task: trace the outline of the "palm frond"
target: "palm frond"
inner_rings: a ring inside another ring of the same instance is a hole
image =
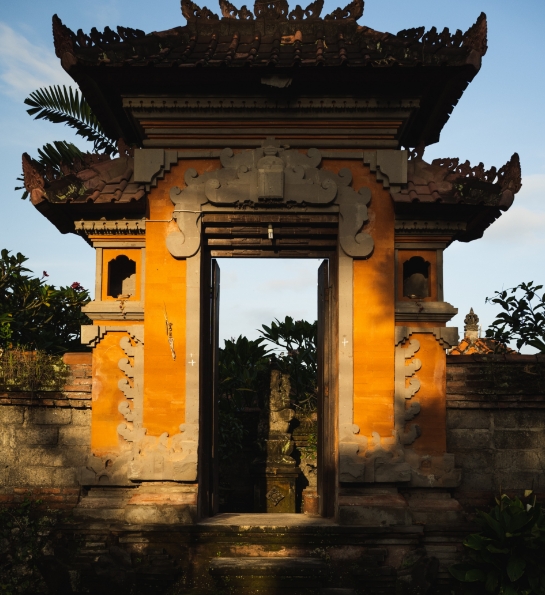
[[[77,134],[94,143],[94,151],[101,151],[111,155],[117,151],[116,145],[107,135],[85,99],[80,94],[78,90],[65,86],[55,85],[34,90],[23,102],[30,107],[26,112],[36,119],[44,119],[54,123],[63,123],[76,130]]]
[[[46,167],[50,167],[59,172],[61,164],[70,165],[77,159],[81,159],[85,156],[76,145],[66,141],[53,141],[53,143],[47,143],[40,149],[38,151],[39,158],[37,160],[40,164]]]
[[[53,141],[53,143],[48,143],[38,150],[39,157],[36,161],[44,167],[52,169],[62,175],[61,169],[61,165],[67,166],[73,164],[75,160],[84,158],[84,153],[76,146],[72,143],[65,141]],[[14,190],[25,190],[20,199],[25,199],[30,195],[24,186],[17,186]],[[16,179],[24,183],[24,178],[21,176]]]

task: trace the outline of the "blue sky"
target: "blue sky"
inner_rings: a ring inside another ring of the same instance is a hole
[[[368,0],[360,24],[391,33],[417,26],[468,30],[482,10],[488,14],[489,49],[480,72],[462,98],[446,126],[439,143],[428,148],[424,158],[456,157],[499,167],[517,150],[521,157],[524,185],[512,208],[486,232],[484,238],[468,244],[455,243],[445,252],[445,299],[461,310],[453,323],[463,328],[463,317],[472,305],[486,328],[497,310],[483,301],[497,289],[510,287],[524,280],[545,281],[543,258],[545,251],[545,55],[545,2],[536,0],[507,1],[503,0]],[[0,187],[2,206],[0,221],[0,247],[29,256],[29,266],[36,272],[48,271],[52,283],[63,286],[77,280],[87,287],[93,287],[94,253],[80,237],[62,235],[13,189],[21,169],[20,156],[25,151],[35,155],[38,147],[53,140],[74,138],[68,129],[44,122],[35,122],[26,114],[23,100],[32,90],[47,84],[71,84],[52,51],[51,18],[55,12],[72,30],[121,25],[150,31],[167,29],[184,23],[177,0],[118,0],[86,2],[79,0],[20,0],[3,5],[0,19]],[[222,336],[255,335],[254,328],[286,314],[311,319],[315,316],[315,285],[316,261],[267,261],[266,267],[257,262],[222,260]],[[326,0],[323,15],[338,4]]]

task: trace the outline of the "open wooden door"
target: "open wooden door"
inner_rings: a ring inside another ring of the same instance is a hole
[[[220,270],[217,260],[208,258],[203,263],[203,304],[209,304],[203,310],[201,325],[202,348],[201,359],[202,364],[201,369],[200,434],[199,463],[199,516],[204,518],[218,513],[218,481],[219,476],[218,461],[218,417],[219,381],[218,372],[219,360],[219,315],[220,293]]]
[[[317,335],[318,399],[318,478],[319,512],[323,517],[332,517],[334,513],[335,479],[335,449],[334,408],[331,372],[332,374],[332,293],[330,269],[330,264],[328,260],[324,260],[318,270],[318,316]]]

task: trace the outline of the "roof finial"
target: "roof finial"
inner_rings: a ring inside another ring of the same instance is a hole
[[[474,312],[472,307],[469,312],[466,316],[464,320],[464,330],[465,338],[469,340],[474,340],[478,339],[479,323],[479,318]]]

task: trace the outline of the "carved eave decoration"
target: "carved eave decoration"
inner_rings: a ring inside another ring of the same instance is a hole
[[[390,86],[402,85],[406,93],[405,99],[422,98],[413,108],[418,114],[404,132],[400,144],[410,147],[436,142],[453,108],[479,69],[487,48],[487,23],[483,13],[467,32],[419,28],[407,29],[394,34],[380,32],[357,23],[363,12],[363,0],[354,0],[322,17],[322,0],[290,8],[285,0],[269,2],[258,0],[253,7],[236,7],[228,0],[221,0],[218,12],[199,6],[190,0],[182,0],[182,11],[188,23],[165,31],[146,33],[140,30],[124,28],[71,32],[56,15],[53,19],[55,50],[63,66],[75,80],[106,131],[113,138],[123,137],[137,144],[142,144],[141,132],[119,101],[138,85],[140,95],[159,93],[163,96],[177,94],[208,97],[211,89],[201,90],[209,76],[219,85],[218,97],[225,98],[223,90],[227,84],[238,98],[253,92],[262,97],[278,96],[278,87],[272,89],[261,83],[261,69],[270,77],[270,69],[275,68],[274,74],[301,81],[311,97],[323,97],[324,83],[338,97],[353,97],[353,74],[344,68],[359,69],[362,99],[376,99],[384,83]],[[208,75],[203,73],[202,67],[217,69],[216,73]],[[403,68],[414,68],[409,78]],[[178,67],[185,71],[176,75]]]
[[[205,210],[213,208],[229,210],[311,209],[315,210],[333,207],[340,211],[339,232],[341,246],[347,254],[356,258],[366,258],[372,253],[374,245],[372,237],[362,229],[368,218],[367,207],[371,198],[371,191],[366,186],[356,191],[351,187],[352,175],[350,169],[341,169],[338,174],[317,167],[321,164],[321,154],[317,149],[311,149],[305,154],[298,151],[278,147],[275,142],[265,142],[263,147],[234,154],[231,149],[225,148],[220,155],[221,169],[198,175],[194,169],[187,169],[185,177],[186,188],[173,187],[169,193],[174,206],[174,215],[180,229],[167,236],[167,247],[175,258],[185,258],[193,256],[200,249],[200,214]]]
[[[516,152],[503,167],[486,170],[481,163],[473,168],[468,161],[461,163],[459,159],[437,159],[428,164],[419,155],[413,155],[408,164],[407,185],[398,192],[392,192],[396,213],[396,235],[446,235],[456,240],[467,242],[482,237],[485,231],[501,214],[509,209],[522,186],[521,168],[519,156]]]
[[[246,5],[238,9],[228,0],[219,0],[221,17],[205,7],[201,7],[190,0],[182,0],[182,13],[188,24],[164,31],[147,34],[141,30],[118,26],[116,32],[107,26],[102,33],[94,27],[88,35],[80,29],[75,33],[65,26],[56,14],[53,18],[53,34],[56,54],[66,70],[79,63],[102,65],[176,66],[189,65],[248,65],[246,58],[251,57],[251,51],[241,63],[237,46],[241,42],[241,35],[255,32],[255,39],[252,65],[275,66],[274,54],[280,52],[273,41],[278,37],[282,46],[297,44],[315,44],[328,38],[328,53],[332,64],[392,66],[453,65],[472,64],[478,69],[487,49],[487,21],[484,12],[479,16],[475,24],[464,33],[458,30],[452,34],[447,27],[441,33],[434,27],[428,31],[423,27],[407,29],[394,34],[380,32],[356,23],[363,16],[364,0],[356,0],[322,17],[323,0],[316,0],[305,7],[297,5],[291,12],[286,0],[268,2],[256,0],[252,12]],[[205,57],[196,59],[192,55],[197,44],[208,38],[209,42]],[[260,48],[262,35],[272,35],[272,48]],[[204,36],[202,41],[194,37],[199,31]],[[231,37],[229,44],[223,39],[226,35]],[[330,43],[335,45],[333,52],[329,47]]]
[[[107,155],[87,154],[69,164],[61,164],[59,171],[50,167],[45,167],[25,153],[22,158],[24,186],[29,193],[32,204],[63,233],[80,233],[89,229],[82,221],[90,219],[94,221],[103,217],[108,220],[133,216],[140,221],[145,212],[146,204],[146,193],[145,186],[134,181],[134,159],[131,151],[123,150],[120,145],[120,156],[113,160]],[[116,225],[106,226],[94,226],[113,231]],[[125,223],[124,226],[136,229],[140,227]]]

